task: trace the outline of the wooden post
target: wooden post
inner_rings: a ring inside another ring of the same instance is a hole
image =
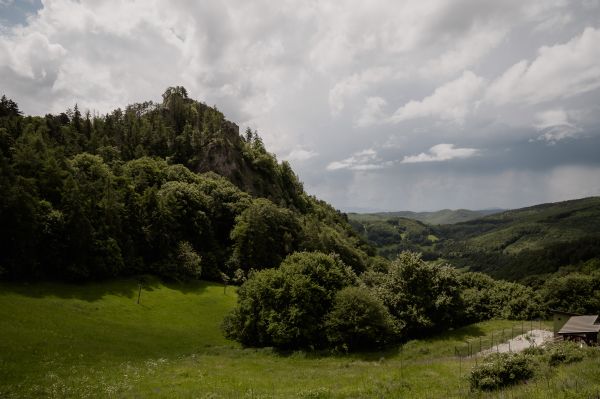
[[[140,281],[139,284],[139,288],[138,295],[137,304],[140,304],[140,300],[142,287],[142,283]]]

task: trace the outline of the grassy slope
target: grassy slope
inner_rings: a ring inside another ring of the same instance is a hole
[[[453,349],[470,339],[476,346],[480,336],[485,341],[516,323],[505,321],[492,321],[471,326],[428,339],[408,342],[401,352],[396,348],[383,352],[333,356],[321,356],[302,352],[278,354],[269,349],[243,349],[222,337],[218,328],[222,316],[235,303],[235,292],[230,288],[225,296],[221,286],[207,283],[179,286],[166,286],[156,282],[142,292],[142,305],[136,305],[137,285],[134,280],[120,280],[115,282],[77,286],[58,284],[0,285],[0,397],[212,397],[312,397],[447,397],[458,394],[469,395],[465,375],[473,360],[457,360]],[[551,375],[548,384],[555,387],[554,397],[564,397],[576,391],[600,389],[600,370],[595,359],[586,363],[561,368],[558,373]],[[549,389],[532,384],[513,389],[513,397],[546,397]],[[562,392],[573,376],[579,377],[579,386]],[[538,391],[530,392],[536,386]]]

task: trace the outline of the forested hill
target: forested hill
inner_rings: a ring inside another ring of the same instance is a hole
[[[416,220],[430,225],[449,224],[464,222],[479,218],[504,211],[500,209],[479,210],[457,209],[458,210],[444,209],[439,211],[425,212],[399,211],[395,212],[382,212],[366,214],[349,214],[351,219],[357,219],[366,217],[374,219],[387,219],[396,217]]]
[[[575,268],[591,259],[600,258],[600,196],[542,205],[501,212],[461,223],[438,225],[416,224],[400,217],[374,218],[370,215],[351,215],[351,220],[356,230],[366,239],[378,247],[380,254],[392,258],[401,250],[409,249],[423,252],[427,259],[443,258],[457,267],[487,273],[498,278],[517,280],[555,272],[562,267],[570,266]]]
[[[581,199],[540,205],[500,213],[460,224],[440,226],[436,230],[439,235],[445,238],[440,250],[460,266],[469,266],[471,270],[483,271],[497,277],[513,279],[521,279],[528,276],[555,272],[561,267],[580,264],[594,258],[600,258],[600,196]]]
[[[223,278],[223,274],[240,277],[249,270],[277,266],[287,254],[301,249],[337,253],[346,264],[358,271],[367,268],[372,250],[354,233],[343,214],[304,192],[302,185],[287,162],[279,162],[265,148],[258,134],[249,130],[240,135],[238,127],[215,108],[189,98],[184,87],[170,87],[164,93],[162,103],[148,102],[133,104],[104,115],[81,113],[77,106],[57,115],[23,116],[15,102],[3,96],[0,103],[0,238],[3,244],[0,253],[0,279],[59,279],[86,280],[133,274],[151,273],[178,279],[195,278]]]

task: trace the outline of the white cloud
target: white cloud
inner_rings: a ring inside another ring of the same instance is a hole
[[[429,96],[420,101],[412,100],[400,108],[389,118],[390,122],[395,123],[415,118],[430,117],[437,117],[441,119],[453,121],[457,123],[463,123],[466,116],[472,109],[475,101],[482,91],[484,84],[484,79],[476,75],[470,71],[465,71],[462,76],[439,87]]]
[[[563,109],[554,109],[537,113],[535,117],[536,121],[534,127],[542,133],[538,138],[538,140],[542,140],[552,144],[565,139],[575,137],[582,130],[573,123],[569,121],[569,114]]]
[[[472,66],[477,63],[480,59],[493,50],[505,37],[508,32],[507,28],[503,26],[498,27],[494,26],[481,27],[477,26],[471,29],[471,32],[458,40],[451,49],[446,51],[436,58],[429,61],[423,66],[419,70],[420,75],[427,79],[437,76],[446,76],[454,74]]]
[[[382,161],[378,156],[377,151],[371,148],[354,153],[351,157],[339,161],[332,162],[327,165],[326,169],[331,171],[345,169],[359,171],[378,170],[391,165],[391,163]]]
[[[66,50],[62,45],[50,42],[47,37],[37,32],[33,31],[21,35],[10,37],[0,37],[0,54],[4,54],[0,59],[0,67],[6,67],[11,69],[16,74],[22,77],[36,81],[47,79],[56,79],[59,70],[64,58],[67,54]]]
[[[292,161],[304,161],[315,157],[319,155],[318,152],[312,150],[308,150],[303,148],[297,147],[292,150],[288,155],[283,157],[285,160]]]
[[[472,148],[457,148],[452,144],[439,144],[430,148],[427,153],[421,153],[417,155],[405,156],[401,162],[402,163],[439,162],[454,159],[462,159],[474,156],[478,154],[479,150]]]
[[[510,102],[535,104],[576,95],[600,88],[600,30],[593,28],[586,28],[582,34],[563,44],[541,47],[538,51],[537,57],[530,63],[525,60],[516,63],[491,84],[486,94],[486,101],[498,104],[505,104]]]
[[[434,163],[425,168],[398,167],[405,154],[416,154],[433,143],[472,143],[469,147],[486,148],[485,169],[499,168],[502,161],[511,163],[514,159],[490,156],[498,153],[497,146],[511,147],[525,135],[550,143],[574,136],[594,140],[600,121],[597,105],[600,101],[598,52],[600,9],[591,7],[599,1],[540,0],[522,1],[369,0],[321,0],[314,2],[281,2],[232,0],[225,2],[174,0],[89,1],[44,0],[40,11],[22,16],[23,3],[13,2],[0,19],[19,18],[0,27],[0,91],[16,101],[25,113],[61,112],[77,102],[81,109],[89,108],[103,113],[136,101],[159,100],[166,86],[184,85],[192,97],[218,107],[233,122],[258,129],[268,148],[281,159],[294,160],[294,168],[308,187],[331,187],[333,204],[357,199],[339,189],[359,174],[380,182],[379,186],[370,186],[370,199],[389,198],[388,204],[395,204],[399,196],[389,192],[394,173],[412,173],[416,170],[452,169],[453,163]],[[378,173],[323,173],[320,163],[332,170],[382,170]],[[562,154],[562,160],[536,160],[545,167],[577,158],[578,154]],[[566,120],[552,115],[541,114],[548,110],[565,110]],[[581,140],[568,147],[574,152],[586,144]],[[426,159],[447,156],[425,151]],[[438,195],[435,201],[444,202],[446,197]],[[538,147],[553,150],[536,140]],[[356,148],[372,149],[353,154]],[[487,91],[488,81],[496,85]]]
[[[369,68],[359,73],[355,73],[348,77],[343,79],[335,84],[333,88],[329,92],[329,103],[332,114],[337,114],[343,110],[348,100],[353,98],[361,93],[373,85],[392,78],[393,74],[391,68],[378,67],[373,68]]]

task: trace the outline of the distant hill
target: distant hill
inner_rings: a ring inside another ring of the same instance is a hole
[[[600,233],[600,197],[590,197],[582,199],[543,204],[530,207],[496,213],[485,217],[449,226],[440,226],[439,230],[444,237],[465,241],[471,246],[493,250],[501,250],[508,253],[516,253],[524,250],[539,249],[546,247],[551,243],[568,242],[595,234]]]
[[[407,211],[385,212],[366,214],[378,218],[386,219],[398,217],[416,220],[424,223],[433,225],[461,223],[503,211],[502,209],[476,210],[459,209],[455,210],[447,209],[431,212],[417,212]]]
[[[421,224],[421,231],[412,229],[413,234],[401,234],[400,239],[393,242],[384,234],[391,228],[409,231],[406,220],[400,216],[408,213],[402,212],[362,215],[350,214],[349,218],[353,226],[362,224],[362,231],[356,230],[377,247],[380,254],[392,258],[401,250],[409,249],[423,252],[428,259],[442,258],[457,267],[487,273],[497,278],[517,280],[554,272],[563,266],[579,264],[593,258],[600,258],[600,196],[539,205],[513,210],[494,212],[485,216],[457,223],[448,221],[444,224]],[[473,215],[474,211],[431,212],[429,220],[435,220],[431,215],[450,215],[455,220],[463,215]]]

